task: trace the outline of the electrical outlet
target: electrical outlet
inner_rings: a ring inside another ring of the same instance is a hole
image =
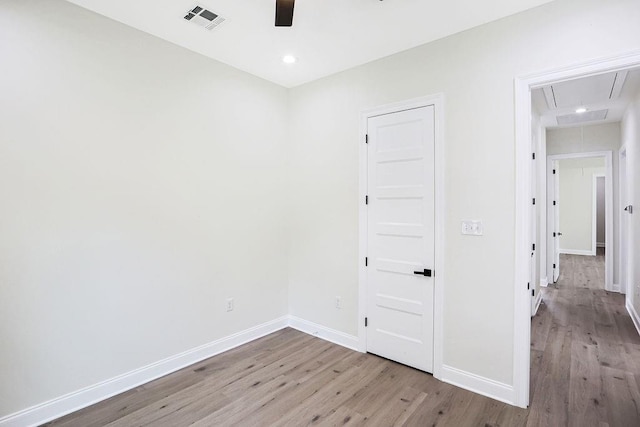
[[[228,312],[234,310],[234,299],[232,298],[228,298],[226,301],[226,309]]]
[[[340,296],[336,296],[335,301],[335,305],[336,309],[342,309],[342,301]]]
[[[482,236],[483,234],[483,226],[482,221],[476,220],[463,220],[462,223],[462,227],[461,231],[463,235],[467,235]]]

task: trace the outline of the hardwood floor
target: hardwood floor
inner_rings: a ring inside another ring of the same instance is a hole
[[[538,314],[532,321],[532,358],[531,405],[529,409],[516,408],[438,381],[430,375],[373,355],[358,353],[291,329],[285,329],[47,424],[53,426],[215,426],[224,425],[255,426],[356,425],[391,426],[640,426],[640,339],[624,307],[624,296],[603,291],[603,257],[563,256],[561,277],[557,284],[543,290],[543,301]]]

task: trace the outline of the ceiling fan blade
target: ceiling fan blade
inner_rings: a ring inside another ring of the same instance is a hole
[[[284,26],[288,27],[292,26],[294,6],[295,0],[276,0],[275,26]]]

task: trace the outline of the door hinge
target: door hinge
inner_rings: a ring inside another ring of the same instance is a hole
[[[365,198],[365,204],[368,205],[368,195],[366,195]]]
[[[365,266],[368,266],[368,257],[365,257]]]
[[[556,264],[554,262],[553,267],[554,270],[556,268]]]
[[[554,168],[552,172],[554,174],[556,174],[556,170]]]
[[[527,286],[527,290],[531,289],[530,288],[530,284],[528,281]]]
[[[535,205],[536,204],[536,200],[534,197],[532,200],[532,204]]]
[[[368,134],[366,134],[365,137],[365,143],[368,144]]]
[[[533,289],[531,289],[531,292],[532,296],[535,296],[535,290]]]
[[[365,317],[365,327],[369,326],[368,325],[368,319],[369,318]]]
[[[532,250],[535,251],[535,245],[536,247],[535,243],[533,244],[532,245]]]
[[[532,153],[532,158],[534,161],[536,157],[535,153]]]
[[[553,232],[553,237],[556,237],[556,232]]]
[[[554,199],[553,203],[554,207],[556,205],[556,201]]]

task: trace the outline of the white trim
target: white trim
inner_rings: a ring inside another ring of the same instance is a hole
[[[621,292],[626,294],[625,299],[633,305],[634,291],[629,291],[630,275],[632,266],[629,260],[631,250],[629,218],[625,218],[626,213],[622,207],[628,204],[629,198],[628,162],[627,151],[626,145],[624,143],[619,150],[618,167],[618,181],[619,199],[618,220],[619,228],[618,251],[618,267]],[[627,260],[627,265],[623,265],[623,258]],[[623,245],[623,240],[627,244]]]
[[[614,283],[612,286],[612,291],[615,292],[622,293],[621,286],[619,283]]]
[[[364,319],[366,315],[366,269],[364,260],[367,255],[367,214],[365,202],[365,197],[367,193],[367,147],[364,142],[366,137],[368,118],[400,111],[432,105],[435,111],[434,171],[435,177],[435,221],[434,300],[434,360],[433,373],[434,377],[439,379],[442,375],[443,357],[443,349],[444,273],[445,190],[444,183],[444,123],[445,99],[443,93],[436,94],[368,109],[362,111],[360,123],[359,154],[359,259],[358,289],[359,295],[358,331],[359,341],[358,349],[362,352],[366,352],[366,331],[364,325]]]
[[[474,392],[508,404],[513,404],[514,398],[514,388],[510,385],[493,380],[452,367],[443,364],[442,369],[442,376],[441,380],[445,382]]]
[[[625,306],[631,318],[638,333],[640,334],[640,317],[635,309],[628,299],[625,304]]]
[[[542,301],[542,293],[540,292],[539,291],[535,297],[535,302],[533,312],[531,317],[533,317],[536,315],[540,305]]]
[[[640,66],[640,50],[635,50],[624,54],[598,59],[566,67],[556,68],[514,78],[515,94],[515,138],[516,180],[514,188],[515,194],[515,237],[514,290],[514,331],[513,335],[514,345],[513,351],[514,357],[513,374],[514,404],[521,407],[527,407],[529,402],[530,357],[530,334],[531,330],[530,309],[530,296],[525,286],[529,277],[529,248],[530,224],[528,198],[531,177],[529,172],[531,137],[530,125],[531,119],[531,89],[541,87],[551,83]],[[611,217],[611,211],[605,215]]]
[[[597,186],[598,188],[597,182],[598,178],[603,178],[605,181],[605,212],[606,210],[606,175],[599,173],[594,173],[592,179],[592,255],[596,256],[597,252],[597,248],[599,243],[597,241],[597,224],[598,220],[597,213],[598,197]],[[607,245],[603,242],[600,247],[604,247]],[[606,228],[606,213],[605,215],[605,230]],[[607,256],[605,252],[605,257]]]
[[[595,256],[595,254],[590,250],[569,249],[561,249],[563,248],[559,249],[559,253],[563,254],[574,255],[591,256]]]
[[[150,364],[115,377],[9,415],[0,419],[0,427],[36,426],[81,409],[166,375],[174,372],[221,353],[282,329],[288,326],[288,315],[276,319],[231,335]]]
[[[360,345],[359,338],[355,336],[317,324],[295,316],[289,316],[289,320],[288,325],[292,328],[297,330],[347,348],[355,351],[359,351]]]
[[[548,277],[545,277],[540,279],[540,286],[543,287],[548,287],[549,284]]]

